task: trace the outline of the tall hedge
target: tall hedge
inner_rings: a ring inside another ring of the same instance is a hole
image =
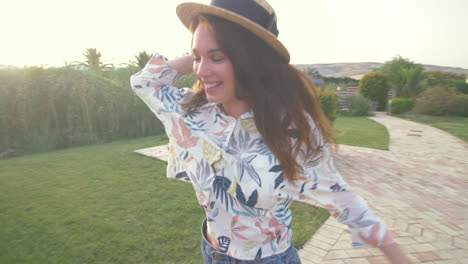
[[[20,69],[0,69],[0,157],[19,155],[26,153],[38,152],[69,147],[151,135],[163,132],[163,127],[141,100],[134,95],[130,88],[129,77],[139,69],[133,67],[97,72],[86,70],[79,70],[67,65],[67,67],[45,69],[37,67],[32,67]]]

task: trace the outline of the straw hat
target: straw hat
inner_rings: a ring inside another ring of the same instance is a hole
[[[183,3],[178,6],[176,10],[178,16],[182,23],[188,28],[193,18],[198,15],[205,14],[216,16],[230,21],[242,26],[263,40],[274,49],[289,63],[290,57],[289,52],[281,42],[277,38],[279,33],[276,22],[277,22],[276,15],[272,7],[264,0],[212,0],[210,5],[206,5],[197,3]]]

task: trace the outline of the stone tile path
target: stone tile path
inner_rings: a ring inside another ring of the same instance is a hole
[[[390,134],[390,151],[385,151],[341,145],[339,153],[336,158],[336,165],[349,184],[362,196],[366,199],[375,213],[384,220],[393,232],[396,240],[413,263],[464,264],[468,264],[468,144],[440,130],[424,125],[378,113],[373,119],[387,127]],[[378,249],[352,249],[349,233],[346,232],[346,227],[330,217],[299,253],[304,264],[382,264],[389,263]],[[164,157],[165,146],[140,151],[143,155]]]

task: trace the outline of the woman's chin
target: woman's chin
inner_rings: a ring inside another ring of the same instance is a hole
[[[207,95],[207,101],[211,103],[221,104],[220,103],[220,102],[216,97]]]

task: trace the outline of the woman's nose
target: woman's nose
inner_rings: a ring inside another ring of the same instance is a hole
[[[196,73],[199,76],[208,76],[211,72],[211,66],[209,65],[209,61],[205,60],[206,59],[201,59],[197,66]]]

